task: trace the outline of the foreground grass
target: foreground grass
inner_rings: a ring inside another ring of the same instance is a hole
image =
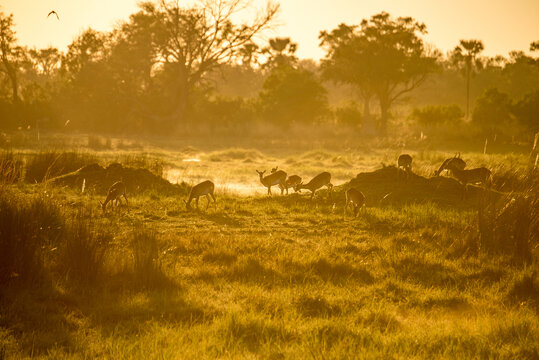
[[[342,188],[331,201],[323,190],[312,202],[306,195],[292,194],[286,197],[238,196],[219,185],[229,182],[246,183],[260,187],[254,168],[280,167],[308,178],[323,170],[331,170],[336,186],[361,172],[394,163],[400,151],[385,148],[348,151],[302,150],[293,154],[234,148],[202,151],[189,147],[177,152],[158,150],[141,153],[128,149],[120,154],[105,143],[103,151],[82,154],[92,162],[95,155],[102,166],[117,161],[177,180],[166,172],[176,168],[178,180],[192,182],[209,178],[218,184],[217,204],[206,211],[187,211],[181,200],[181,186],[176,197],[153,190],[130,189],[130,208],[102,214],[98,201],[104,199],[88,180],[85,191],[44,184],[30,185],[18,182],[17,154],[5,156],[12,184],[0,186],[0,236],[3,228],[15,229],[25,241],[17,243],[33,261],[24,264],[25,255],[17,258],[19,268],[0,278],[0,358],[107,358],[111,359],[226,358],[315,358],[488,358],[539,359],[539,271],[537,245],[533,244],[531,260],[522,263],[511,254],[492,254],[478,248],[477,213],[474,201],[443,195],[446,201],[415,200],[398,192],[393,202],[380,204],[381,188],[377,183],[370,184],[367,210],[357,218],[344,217]],[[463,154],[471,166],[487,165],[494,170],[496,191],[519,191],[521,169],[526,166],[526,155]],[[436,151],[413,151],[415,172],[429,175],[448,154]],[[6,220],[4,209],[11,211],[13,220]],[[201,162],[182,162],[195,157]]]
[[[62,245],[44,242],[43,258],[44,274],[28,286],[14,281],[0,289],[0,357],[145,359],[180,358],[463,358],[501,358],[538,359],[539,340],[537,260],[521,265],[508,257],[470,254],[468,250],[475,237],[475,211],[445,207],[430,203],[381,207],[371,205],[363,216],[343,218],[341,201],[335,205],[322,194],[312,202],[296,193],[285,198],[218,196],[218,203],[206,211],[186,211],[179,198],[156,194],[132,196],[129,209],[102,215],[97,208],[97,197],[81,196],[69,190],[25,186],[10,190],[10,195],[22,199],[42,197],[64,217],[106,232],[102,259],[95,262],[96,279],[74,277],[78,263],[67,265],[61,260]],[[86,257],[80,252],[69,255],[80,260]]]

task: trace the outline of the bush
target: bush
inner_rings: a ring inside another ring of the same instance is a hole
[[[539,90],[535,91],[527,94],[520,100],[514,104],[513,108],[513,112],[515,115],[518,122],[528,130],[534,133],[539,132]]]
[[[497,89],[493,88],[485,91],[476,101],[472,116],[472,122],[480,128],[484,134],[489,135],[497,134],[498,135],[507,134],[510,129],[515,129],[515,124],[512,120],[511,109],[511,100],[507,94],[499,92]]]
[[[438,126],[448,124],[456,124],[460,122],[464,116],[464,113],[458,105],[453,104],[451,105],[432,105],[421,108],[414,108],[410,116],[410,118],[416,121],[419,125],[426,126]]]
[[[239,97],[234,98],[218,96],[211,100],[206,96],[199,96],[194,99],[192,111],[193,113],[192,118],[195,123],[210,125],[210,129],[226,127],[235,127],[247,125],[252,121],[255,116],[254,108],[249,100]]]
[[[335,114],[336,120],[338,124],[357,127],[361,127],[362,123],[362,116],[361,112],[358,107],[357,103],[353,102],[349,102],[343,106],[336,109]]]
[[[262,117],[268,121],[274,122],[286,127],[295,122],[304,122],[311,123],[321,119],[328,114],[327,92],[315,74],[305,69],[296,69],[290,66],[285,65],[274,68],[263,84],[263,90],[260,92],[258,101]]]

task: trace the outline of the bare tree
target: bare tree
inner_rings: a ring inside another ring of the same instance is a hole
[[[173,118],[184,120],[190,94],[194,86],[203,80],[204,76],[222,64],[232,62],[235,58],[244,55],[245,46],[252,44],[254,37],[272,26],[272,21],[277,13],[279,6],[269,1],[265,10],[258,13],[250,23],[240,24],[234,24],[233,19],[236,14],[246,9],[248,2],[244,0],[203,0],[193,7],[185,8],[180,6],[179,1],[169,2],[162,0],[156,7],[148,3],[142,4],[144,12],[157,19],[152,28],[155,44],[157,48],[157,61],[174,69],[175,85],[175,108],[172,114]]]

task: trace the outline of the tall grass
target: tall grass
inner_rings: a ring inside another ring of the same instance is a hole
[[[539,218],[539,184],[531,178],[528,182],[528,189],[521,193],[512,193],[500,199],[496,194],[490,191],[482,191],[478,204],[478,226],[480,241],[480,248],[488,252],[497,252],[512,256],[514,260],[519,262],[531,260],[532,254],[532,248],[538,244]]]
[[[67,152],[52,150],[46,150],[31,155],[27,161],[26,168],[25,181],[32,183],[41,182],[51,178],[75,171],[84,166],[93,163],[98,162],[96,156],[88,153],[73,151]]]
[[[67,224],[60,247],[60,255],[58,261],[59,267],[68,279],[76,282],[82,285],[93,284],[104,274],[104,261],[106,252],[113,237],[110,231],[98,227],[92,219],[92,214],[80,209]]]
[[[0,153],[0,187],[2,184],[9,185],[15,183],[22,179],[23,173],[23,163],[21,159],[12,152],[8,151]]]
[[[132,235],[131,248],[133,256],[133,268],[134,280],[137,287],[145,288],[148,289],[163,286],[166,282],[166,278],[162,271],[159,255],[159,248],[157,238],[157,233],[142,226],[139,225],[134,228]]]
[[[26,281],[38,279],[42,275],[43,265],[42,246],[55,242],[61,229],[63,222],[62,216],[57,206],[49,200],[39,196],[28,199],[19,198],[8,191],[0,191],[0,283],[4,283],[18,279]]]

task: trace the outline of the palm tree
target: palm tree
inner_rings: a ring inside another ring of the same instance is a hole
[[[466,118],[469,119],[470,84],[470,80],[473,69],[481,67],[481,61],[477,58],[480,52],[484,50],[484,46],[481,40],[476,40],[472,39],[470,40],[460,40],[459,46],[456,46],[451,55],[453,62],[458,66],[464,66],[464,69],[467,83],[466,86]]]

